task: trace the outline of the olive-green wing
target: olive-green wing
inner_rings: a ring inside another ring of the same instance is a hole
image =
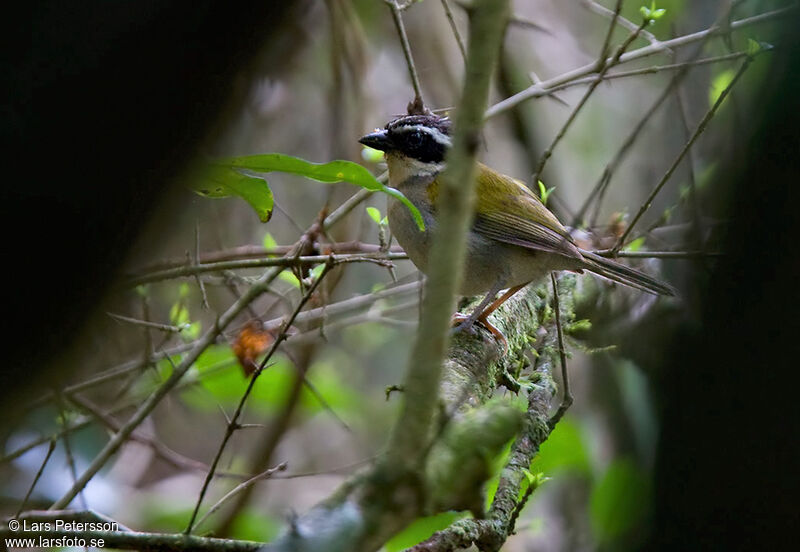
[[[484,165],[478,163],[478,195],[481,203],[474,224],[475,230],[495,240],[531,249],[546,251],[576,258],[583,258],[566,230],[558,220],[524,184],[514,179],[490,170]]]

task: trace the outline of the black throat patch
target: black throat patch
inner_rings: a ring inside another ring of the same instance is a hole
[[[386,125],[386,129],[395,149],[407,156],[426,163],[441,163],[444,159],[447,150],[451,144],[450,134],[451,122],[449,118],[432,115],[410,115],[393,120]]]

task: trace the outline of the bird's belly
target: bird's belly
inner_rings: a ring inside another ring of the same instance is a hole
[[[486,293],[501,280],[504,288],[521,285],[542,278],[552,269],[567,268],[566,264],[561,256],[502,243],[470,231],[467,240],[467,253],[459,294],[467,296]],[[427,274],[429,253],[432,241],[431,237],[437,226],[430,211],[421,210],[426,227],[425,232],[418,229],[406,207],[395,201],[391,201],[388,209],[389,225],[393,235],[419,270]]]

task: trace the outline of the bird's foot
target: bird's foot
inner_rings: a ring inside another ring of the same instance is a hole
[[[481,316],[466,315],[456,312],[451,318],[451,325],[453,328],[453,332],[462,332],[473,333],[472,329],[475,322],[479,323],[490,332],[503,347],[504,353],[508,351],[508,344],[506,339],[502,332],[489,322],[487,317]]]

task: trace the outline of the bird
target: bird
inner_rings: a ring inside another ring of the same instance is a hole
[[[466,254],[459,294],[463,296],[487,295],[469,316],[455,314],[454,321],[462,330],[469,330],[476,321],[483,325],[506,347],[506,340],[502,333],[489,322],[488,316],[515,293],[530,283],[541,279],[553,271],[590,272],[618,283],[652,294],[669,296],[677,295],[673,287],[637,270],[579,247],[558,219],[524,183],[478,162],[476,166],[474,217],[466,238]],[[387,165],[389,185],[403,193],[420,212],[425,228],[418,227],[410,211],[399,201],[390,197],[387,211],[390,230],[415,266],[423,273],[427,273],[432,242],[437,226],[440,181],[448,151],[452,146],[452,124],[449,118],[430,113],[400,116],[359,139],[360,144],[383,151]],[[503,290],[507,290],[498,299],[494,298]]]

